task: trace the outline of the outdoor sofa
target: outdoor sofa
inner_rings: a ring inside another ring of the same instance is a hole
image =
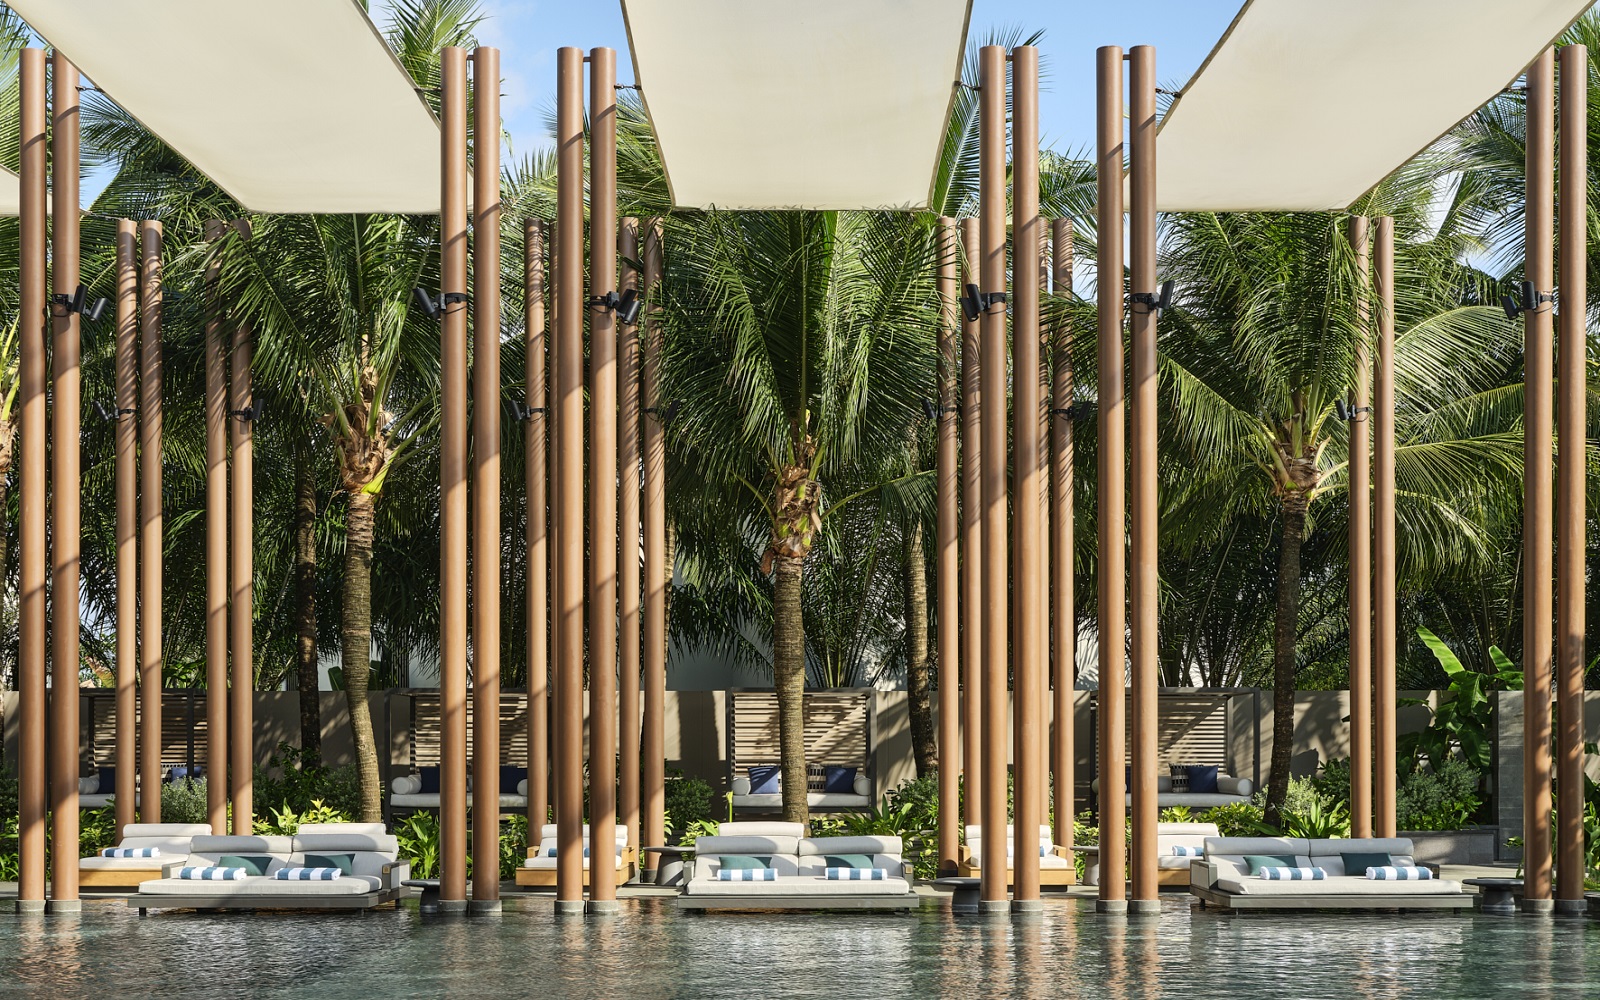
[[[1194,809],[1210,808],[1238,803],[1249,803],[1255,788],[1251,779],[1221,774],[1216,776],[1217,788],[1216,792],[1177,792],[1173,790],[1174,780],[1169,774],[1157,775],[1157,803],[1159,808],[1182,806]],[[1100,781],[1097,777],[1091,784],[1092,791],[1098,794]],[[1130,791],[1125,794],[1125,803],[1131,807],[1132,795]]]
[[[388,806],[393,811],[411,812],[419,810],[436,810],[440,809],[439,767],[420,768],[414,772],[397,776],[392,780]],[[526,768],[502,767],[500,792],[498,796],[499,807],[502,812],[525,809],[527,805],[527,791]],[[467,803],[469,810],[472,806],[471,780],[469,774]],[[523,775],[520,780],[512,781],[515,774]],[[514,792],[506,790],[514,787]]]
[[[383,832],[382,824],[306,824],[293,836],[195,836],[187,868],[222,867],[224,859],[240,858],[260,865],[263,874],[250,874],[240,879],[206,880],[166,877],[140,882],[138,892],[128,898],[129,905],[143,913],[150,909],[318,909],[363,910],[394,901],[406,893],[402,883],[411,876],[409,863],[399,860],[396,838]],[[275,877],[279,869],[317,867],[319,859],[349,855],[349,866],[336,879],[287,881]]]
[[[902,838],[885,836],[810,838],[803,824],[783,823],[737,823],[738,834],[700,837],[694,844],[695,856],[676,905],[685,910],[792,910],[839,909],[906,910],[918,907],[919,899],[911,890],[911,867],[903,861]],[[771,881],[727,881],[719,874],[727,863],[730,867],[736,859],[745,866],[752,860],[777,874]],[[857,868],[862,862],[887,874],[884,879],[826,878],[826,868]]]
[[[1205,857],[1192,860],[1190,890],[1203,905],[1232,910],[1313,909],[1464,909],[1472,906],[1472,898],[1458,881],[1436,878],[1421,880],[1368,879],[1364,868],[1347,871],[1346,855],[1388,856],[1392,866],[1414,867],[1413,842],[1405,838],[1302,839],[1274,837],[1210,838],[1204,841]],[[1292,857],[1296,868],[1321,868],[1327,876],[1319,880],[1275,881],[1251,875],[1249,857]],[[1364,859],[1351,858],[1352,862],[1360,866]]]
[[[1158,822],[1156,830],[1158,885],[1164,887],[1174,887],[1187,890],[1190,885],[1190,863],[1203,853],[1206,839],[1218,837],[1220,832],[1216,824],[1191,822]],[[1085,885],[1099,885],[1101,876],[1098,844],[1075,847],[1076,851],[1085,855]]]
[[[557,824],[545,824],[540,829],[541,838],[538,846],[528,850],[526,859],[516,872],[515,881],[518,886],[544,888],[554,887],[557,883],[558,847]],[[618,823],[613,829],[614,885],[623,885],[637,876],[637,852],[627,844],[627,826]],[[583,884],[587,887],[590,883],[591,854],[590,826],[585,823],[582,827],[583,859]]]
[[[830,765],[808,768],[807,808],[814,811],[844,811],[873,808],[874,803],[872,778],[856,768]],[[753,768],[755,778],[748,774],[735,777],[731,780],[732,805],[735,810],[781,813],[783,806],[781,781],[775,774],[765,776],[764,772],[777,770],[773,767]],[[837,790],[830,790],[830,783],[842,782]],[[763,780],[758,790],[752,783],[757,780]]]
[[[79,865],[79,885],[87,889],[132,888],[147,880],[165,877],[188,863],[194,837],[211,835],[211,827],[207,824],[150,824],[135,823],[124,825],[121,839],[114,850],[153,854],[149,856],[129,857],[94,856],[81,858]]]
[[[1039,859],[1039,882],[1041,886],[1070,886],[1076,884],[1076,871],[1070,850],[1052,843],[1052,833],[1049,825],[1040,825],[1039,838],[1042,853]],[[965,842],[961,851],[962,856],[958,866],[958,874],[963,877],[980,877],[982,854],[981,825],[966,825],[965,830]],[[1015,852],[1013,824],[1006,827],[1006,842],[1008,877],[1008,885],[1014,881]]]

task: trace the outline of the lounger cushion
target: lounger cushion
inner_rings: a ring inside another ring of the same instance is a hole
[[[1258,878],[1221,877],[1217,881],[1215,887],[1222,891],[1255,896],[1281,895],[1290,896],[1318,895],[1353,896],[1437,895],[1460,894],[1461,884],[1452,880],[1436,879],[1425,881],[1377,881],[1354,877],[1329,875],[1326,879],[1316,882],[1286,882],[1262,880]]]
[[[198,835],[193,838],[191,849],[193,854],[220,856],[224,854],[255,855],[287,855],[295,851],[294,838],[285,836],[226,836]]]
[[[554,823],[541,825],[540,832],[540,840],[555,840],[558,836],[558,825]],[[618,843],[626,844],[627,836],[627,827],[623,824],[615,824],[614,829],[614,838]],[[582,824],[581,829],[583,838],[587,840],[590,835],[590,824]]]
[[[751,782],[749,776],[739,776],[732,779],[730,789],[735,796],[748,796],[751,792]]]
[[[401,775],[394,778],[391,783],[391,791],[398,796],[416,794],[421,792],[422,781],[419,775]]]
[[[301,837],[324,834],[363,834],[379,836],[387,834],[387,827],[382,822],[372,823],[348,822],[349,823],[333,822],[329,823],[302,823],[298,828],[296,836]]]
[[[798,823],[767,821],[734,821],[718,823],[718,836],[792,837],[797,841],[809,834],[806,824]]]
[[[800,839],[798,852],[802,857],[811,856],[821,858],[828,855],[847,854],[886,854],[899,855],[903,854],[902,839],[897,836],[847,836],[843,837],[808,838]]]
[[[763,896],[808,897],[844,895],[902,896],[910,892],[910,884],[902,878],[892,877],[880,881],[828,880],[819,875],[796,877],[779,877],[776,881],[756,883],[727,882],[701,877],[697,871],[697,876],[685,886],[686,894],[700,896]],[[1419,885],[1423,883],[1391,883],[1395,885]]]
[[[334,869],[344,874],[355,874],[354,853],[332,854],[312,854],[308,853],[304,855],[305,867]]]
[[[378,891],[381,887],[377,879],[343,877],[329,881],[281,881],[273,877],[250,876],[238,881],[199,881],[170,878],[148,880],[140,884],[139,896],[182,895],[186,896],[201,895],[224,898],[275,897],[289,897],[305,895],[358,895]]]
[[[800,845],[806,841],[790,836],[771,836],[750,835],[746,836],[718,836],[697,838],[694,851],[701,857],[724,854],[761,855],[781,854],[786,855],[797,855],[801,853]]]
[[[430,793],[402,794],[398,793],[392,794],[389,800],[392,807],[415,810],[422,809],[438,809],[440,805],[440,795],[436,792]],[[515,795],[499,794],[498,799],[498,807],[502,810],[513,810],[526,808],[527,803],[525,795]],[[468,808],[472,807],[472,799],[468,796]]]
[[[282,863],[273,857],[264,855],[255,856],[225,855],[218,859],[219,866],[223,867],[243,869],[248,875],[261,876],[270,875],[274,869],[282,867]]]
[[[870,794],[852,794],[817,792],[808,792],[806,797],[809,808],[823,810],[852,809],[869,807],[873,804]],[[736,808],[745,808],[771,812],[779,812],[783,804],[783,797],[780,793],[762,794],[734,795],[733,804]]]
[[[395,854],[398,850],[398,841],[394,836],[385,834],[339,833],[301,833],[293,838],[293,851],[301,853],[314,854],[365,852]]]

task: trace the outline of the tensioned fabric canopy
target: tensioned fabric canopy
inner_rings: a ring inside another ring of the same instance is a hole
[[[1157,207],[1165,211],[1342,210],[1512,82],[1594,0],[1250,0],[1166,115],[1160,134]]]
[[[635,71],[660,150],[674,204],[681,207],[739,209],[926,209],[965,46],[971,0],[623,0]]]
[[[0,167],[0,216],[9,217],[17,217],[20,212],[20,178],[16,173],[4,167]]]
[[[437,213],[440,205],[439,128],[422,97],[355,0],[8,0],[9,6],[122,107],[252,211],[286,213]]]

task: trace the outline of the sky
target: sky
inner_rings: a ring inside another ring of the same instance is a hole
[[[1011,28],[1042,30],[1041,145],[1067,154],[1091,148],[1094,136],[1094,53],[1097,46],[1151,44],[1157,48],[1158,75],[1163,85],[1176,90],[1193,75],[1239,9],[1243,0],[1120,0],[1110,3],[1072,2],[1068,0],[974,0],[968,40]],[[479,43],[501,48],[503,86],[502,111],[514,156],[530,152],[550,143],[545,124],[554,99],[556,49],[567,44],[586,49],[605,45],[617,49],[619,83],[634,82],[619,0],[482,0],[487,19],[478,30]],[[378,0],[373,5],[373,18],[381,27],[388,18],[388,4]]]

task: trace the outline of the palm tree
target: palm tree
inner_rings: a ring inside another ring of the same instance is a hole
[[[1172,544],[1192,550],[1217,542],[1229,523],[1242,516],[1274,518],[1279,533],[1273,600],[1274,740],[1267,806],[1274,815],[1287,793],[1302,603],[1302,551],[1308,524],[1320,507],[1336,522],[1341,515],[1331,499],[1344,493],[1346,437],[1333,420],[1333,409],[1358,376],[1357,346],[1371,337],[1356,318],[1363,287],[1339,219],[1324,215],[1188,215],[1171,217],[1164,237],[1162,269],[1183,290],[1179,307],[1163,319],[1160,345],[1169,454],[1181,455],[1166,483],[1162,532]],[[1453,233],[1432,234],[1426,225],[1427,188],[1399,181],[1373,195],[1371,210],[1397,216],[1396,344],[1398,516],[1402,566],[1412,574],[1461,565],[1485,554],[1489,546],[1470,506],[1490,490],[1485,471],[1511,478],[1520,464],[1518,444],[1498,407],[1502,358],[1515,344],[1510,326],[1496,309],[1462,303],[1473,276],[1459,262],[1471,242]]]
[[[668,397],[682,405],[672,436],[677,479],[698,482],[701,507],[738,532],[764,534],[760,572],[772,575],[772,668],[778,697],[785,820],[808,820],[802,710],[807,660],[802,597],[807,559],[828,519],[838,515],[854,497],[830,493],[827,484],[854,468],[881,464],[881,455],[899,455],[932,376],[934,319],[930,231],[915,219],[883,214],[824,212],[711,213],[679,217],[667,231],[668,273],[663,290],[666,354],[663,373]]]

